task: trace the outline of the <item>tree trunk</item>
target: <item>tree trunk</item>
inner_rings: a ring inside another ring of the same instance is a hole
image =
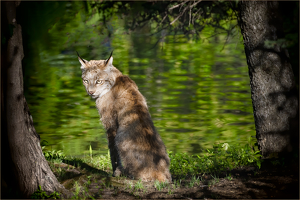
[[[290,152],[294,150],[298,152],[299,148],[299,127],[298,92],[295,86],[294,75],[291,66],[288,53],[280,44],[284,37],[282,19],[278,2],[274,1],[242,1],[239,5],[239,22],[244,41],[245,51],[249,70],[251,93],[258,145],[264,158],[272,157],[274,154],[278,154]]]
[[[2,165],[2,175],[9,188],[13,188],[20,192],[21,197],[28,198],[33,192],[37,190],[39,185],[49,194],[55,191],[66,193],[65,189],[58,181],[52,172],[41,150],[39,134],[38,136],[33,125],[33,121],[23,93],[23,77],[22,68],[23,50],[21,26],[16,22],[16,8],[21,2],[6,1],[2,3],[2,18],[4,18],[1,22],[3,32],[7,41],[1,44],[2,52],[2,67],[1,80],[2,84],[1,91],[1,98],[2,134]]]

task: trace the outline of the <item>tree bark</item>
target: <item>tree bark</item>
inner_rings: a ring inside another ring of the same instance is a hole
[[[23,55],[22,32],[21,27],[16,20],[16,8],[21,2],[6,1],[2,3],[2,16],[6,19],[2,21],[2,31],[11,32],[9,38],[6,38],[7,42],[1,46],[2,50],[2,59],[1,76],[2,86],[1,90],[2,98],[1,104],[2,128],[2,152],[2,175],[9,188],[16,189],[21,195],[21,197],[29,198],[33,192],[37,190],[39,185],[49,194],[55,191],[66,193],[66,191],[52,172],[42,152],[39,135],[37,134],[33,125],[33,120],[28,107],[26,101],[23,91],[23,82],[22,63]]]
[[[239,22],[244,41],[245,51],[249,70],[251,93],[258,145],[264,158],[271,157],[274,153],[277,154],[291,152],[292,150],[299,151],[299,119],[298,92],[295,86],[294,75],[291,66],[287,50],[279,44],[284,38],[282,19],[278,2],[274,1],[243,1],[239,3]]]

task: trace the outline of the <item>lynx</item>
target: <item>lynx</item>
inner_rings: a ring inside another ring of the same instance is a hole
[[[140,179],[147,182],[156,180],[166,182],[171,182],[171,175],[169,171],[170,160],[166,151],[165,146],[160,136],[154,126],[144,97],[139,91],[137,86],[134,81],[127,76],[123,75],[119,70],[112,65],[113,59],[112,52],[110,56],[107,60],[92,60],[88,61],[83,59],[78,55],[79,62],[81,63],[82,76],[83,84],[88,94],[96,100],[96,105],[103,124],[106,130],[109,146],[113,171],[113,176],[125,175],[133,179]]]

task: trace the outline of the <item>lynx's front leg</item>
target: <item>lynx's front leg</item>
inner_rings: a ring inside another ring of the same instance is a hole
[[[118,152],[115,143],[116,130],[110,129],[108,131],[107,129],[108,144],[110,152],[111,162],[113,170],[113,176],[120,176],[122,173],[120,158],[118,154]]]

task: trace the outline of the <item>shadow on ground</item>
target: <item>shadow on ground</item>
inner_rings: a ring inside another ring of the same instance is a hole
[[[175,179],[177,183],[168,184],[160,188],[151,183],[144,183],[140,184],[138,180],[131,180],[125,177],[112,177],[106,172],[94,168],[84,163],[80,163],[80,168],[76,168],[72,165],[68,165],[64,163],[60,164],[55,164],[55,168],[60,168],[64,170],[64,173],[58,174],[54,168],[53,171],[63,185],[74,194],[77,198],[93,198],[130,199],[142,198],[153,199],[169,198],[174,199],[190,198],[195,199],[214,199],[218,198],[225,199],[244,199],[285,198],[299,199],[299,163],[294,162],[283,165],[275,165],[268,161],[266,161],[259,170],[253,167],[245,167],[224,172],[217,175],[200,175],[198,183],[191,184],[192,180],[188,177],[180,181]],[[65,177],[59,177],[63,175]]]

